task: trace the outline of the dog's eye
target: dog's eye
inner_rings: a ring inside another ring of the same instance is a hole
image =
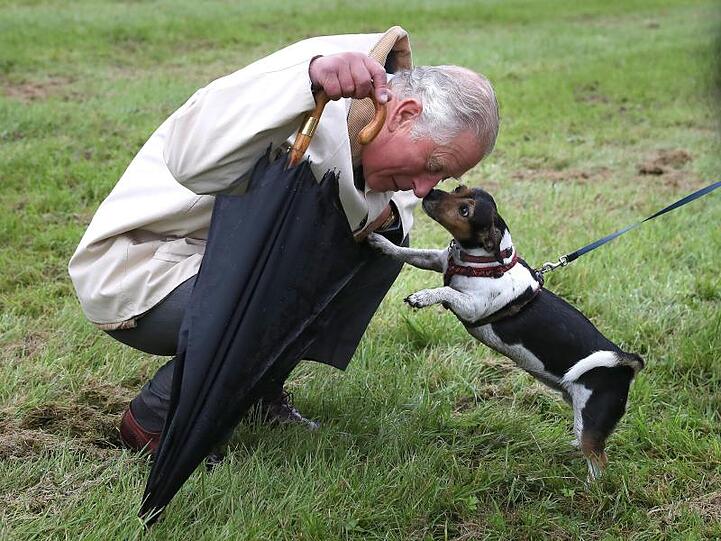
[[[459,213],[460,213],[462,217],[468,217],[469,215],[469,207],[465,205],[464,205],[459,208]]]

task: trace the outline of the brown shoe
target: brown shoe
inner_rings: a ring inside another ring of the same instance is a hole
[[[129,406],[122,417],[119,429],[121,441],[125,447],[131,450],[139,452],[148,453],[154,456],[160,443],[161,432],[151,432],[146,430],[138,423]]]
[[[145,430],[138,422],[128,406],[122,417],[119,429],[121,442],[127,448],[133,451],[149,454],[152,458],[156,455],[160,442],[161,432],[153,432]],[[225,452],[224,448],[227,443],[227,438],[209,454],[205,461],[206,466],[209,470],[221,463],[225,456]]]

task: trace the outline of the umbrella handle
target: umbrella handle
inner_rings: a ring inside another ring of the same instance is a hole
[[[378,102],[374,93],[369,96],[373,102],[375,110],[374,117],[365,127],[361,129],[358,135],[358,142],[362,145],[366,145],[373,141],[380,131],[386,120],[387,109],[384,105]]]
[[[323,110],[330,99],[325,92],[321,90],[316,94],[315,99],[316,104],[314,109],[306,115],[298,131],[293,145],[290,151],[290,156],[288,164],[291,167],[297,165],[302,159],[309,146],[318,124]],[[369,97],[373,100],[375,111],[373,119],[358,133],[358,142],[362,145],[366,145],[372,141],[377,135],[385,122],[386,116],[386,107],[378,102],[374,94]]]

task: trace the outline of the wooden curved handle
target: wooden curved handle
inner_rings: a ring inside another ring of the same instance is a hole
[[[290,168],[300,163],[309,146],[318,124],[323,111],[330,98],[324,91],[319,91],[315,97],[315,108],[305,116],[303,121],[298,131],[293,145],[290,151],[290,157],[288,163]],[[358,140],[361,145],[365,145],[369,143],[376,137],[384,123],[386,118],[386,107],[375,99],[375,95],[371,95],[375,109],[375,113],[373,119],[359,132]]]
[[[320,91],[315,96],[315,108],[305,116],[298,131],[293,145],[290,151],[290,156],[288,166],[293,167],[300,163],[309,146],[318,124],[322,113],[329,100],[329,98],[324,91]]]
[[[371,94],[371,98],[373,102],[375,110],[374,117],[358,134],[358,142],[362,145],[366,145],[373,141],[380,131],[385,122],[386,118],[387,110],[385,105],[379,103],[376,99],[375,94]]]

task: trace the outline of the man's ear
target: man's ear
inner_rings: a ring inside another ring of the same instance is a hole
[[[387,125],[390,132],[400,128],[408,128],[416,122],[422,113],[423,107],[422,103],[417,98],[409,97],[397,101],[394,108],[390,112]],[[390,104],[397,100],[391,100]]]

